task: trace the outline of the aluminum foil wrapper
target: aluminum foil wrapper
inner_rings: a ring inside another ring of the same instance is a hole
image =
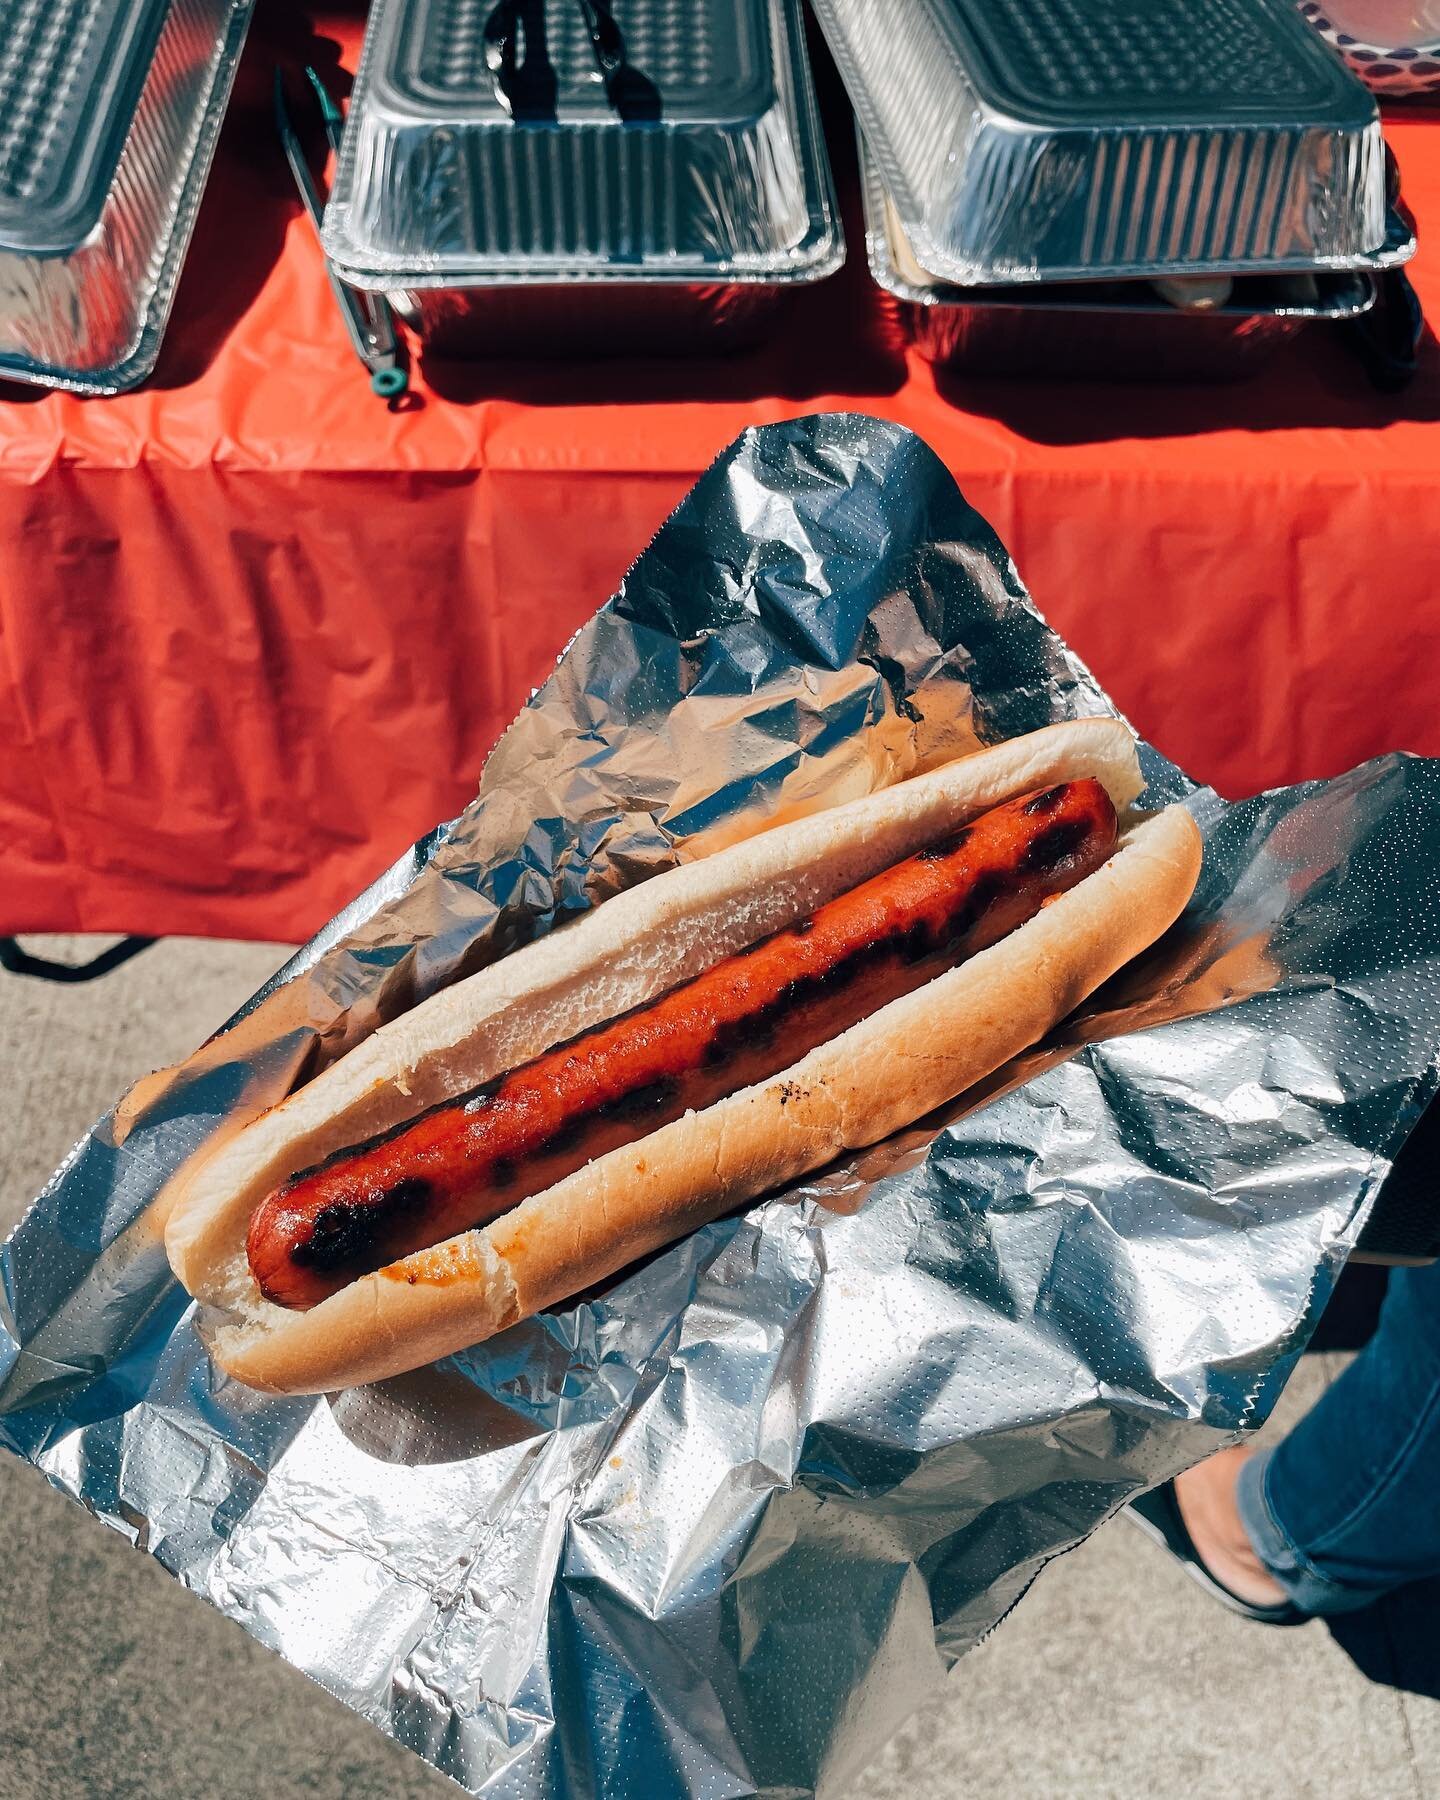
[[[499,744],[472,808],[414,848],[185,1065],[142,1082],[77,1148],[8,1243],[0,1267],[0,1440],[260,1639],[477,1795],[664,1797],[834,1794],[1052,1559],[1139,1490],[1263,1420],[1303,1345],[1400,1139],[1433,1090],[1440,1029],[1440,767],[1393,755],[1345,776],[1226,805],[1147,749],[1152,798],[1184,796],[1208,837],[1202,885],[1182,924],[1030,1054],[939,1117],[683,1241],[610,1287],[412,1377],[319,1399],[270,1400],[216,1376],[146,1211],[167,1175],[211,1133],[276,1098],[413,1000],[707,842],[874,785],[939,755],[1110,706],[1092,677],[1035,612],[1004,550],[927,448],[897,425],[824,415],[746,433],[701,480]]]

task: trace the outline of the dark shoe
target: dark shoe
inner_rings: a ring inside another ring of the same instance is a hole
[[[1154,1542],[1169,1552],[1213,1599],[1249,1620],[1277,1626],[1294,1626],[1308,1622],[1311,1616],[1290,1601],[1268,1606],[1249,1603],[1216,1579],[1205,1565],[1192,1540],[1179,1509],[1173,1481],[1167,1481],[1130,1502],[1124,1510],[1131,1521]]]

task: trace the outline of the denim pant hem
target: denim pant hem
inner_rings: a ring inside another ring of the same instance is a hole
[[[1386,1587],[1365,1587],[1334,1581],[1311,1565],[1278,1522],[1268,1496],[1267,1476],[1273,1450],[1264,1450],[1247,1459],[1241,1466],[1236,1489],[1236,1500],[1243,1528],[1261,1562],[1293,1603],[1306,1613],[1317,1615],[1337,1614],[1366,1608],[1390,1589]]]

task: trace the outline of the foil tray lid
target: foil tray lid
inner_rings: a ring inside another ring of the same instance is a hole
[[[1386,229],[1384,153],[1375,103],[1305,26],[1287,0],[1155,0],[1142,10],[1118,0],[911,0],[902,8],[867,0],[817,0],[815,6],[905,228],[924,268],[962,286],[1251,269],[1345,267],[1378,251]]]
[[[796,0],[617,0],[588,7],[569,0],[493,5],[476,0],[378,0],[371,15],[324,231],[326,250],[346,278],[362,286],[614,279],[790,281],[819,278],[841,265],[843,249]]]
[[[0,0],[0,249],[59,256],[80,248],[99,222],[166,10],[166,0]]]
[[[0,378],[109,394],[142,381],[154,365],[248,23],[253,0],[0,0]]]
[[[1183,317],[1189,310],[1169,303],[1145,278],[969,288],[945,282],[922,269],[863,135],[857,133],[868,264],[872,278],[882,290],[906,304],[931,308],[1010,308],[1031,311]],[[1241,320],[1267,317],[1344,319],[1356,317],[1374,308],[1378,291],[1375,275],[1370,269],[1235,275],[1227,297],[1193,310],[1193,317]],[[1397,216],[1392,216],[1392,232],[1405,236],[1409,227]]]

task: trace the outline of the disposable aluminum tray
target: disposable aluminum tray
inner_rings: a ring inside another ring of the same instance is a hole
[[[920,267],[863,139],[860,148],[868,260],[875,283],[895,298],[905,335],[930,362],[971,373],[1133,380],[1225,381],[1246,376],[1311,321],[1354,318],[1375,306],[1376,278],[1369,270],[1236,276],[1229,298],[1204,310],[1182,309],[1166,302],[1148,282],[1138,280],[969,289],[937,281]],[[1397,218],[1394,232],[1408,230]]]
[[[1103,0],[911,0],[903,9],[883,0],[815,0],[815,5],[910,241],[924,266],[952,283],[969,286],[1166,274],[1354,267],[1369,262],[1384,243],[1386,220],[1384,155],[1375,103],[1283,0]]]
[[[251,11],[251,0],[0,0],[0,377],[105,395],[134,385],[150,374],[155,362]]]
[[[379,0],[371,16],[324,231],[326,250],[344,279],[363,289],[408,290],[421,331],[463,339],[473,325],[475,347],[497,349],[528,337],[555,351],[598,347],[636,332],[663,348],[668,321],[704,331],[753,326],[758,309],[788,286],[833,273],[844,255],[796,0],[616,0],[601,16],[614,22],[624,61],[607,79],[581,5],[555,0],[510,10],[531,21],[531,36],[495,40],[496,9],[470,0]]]

